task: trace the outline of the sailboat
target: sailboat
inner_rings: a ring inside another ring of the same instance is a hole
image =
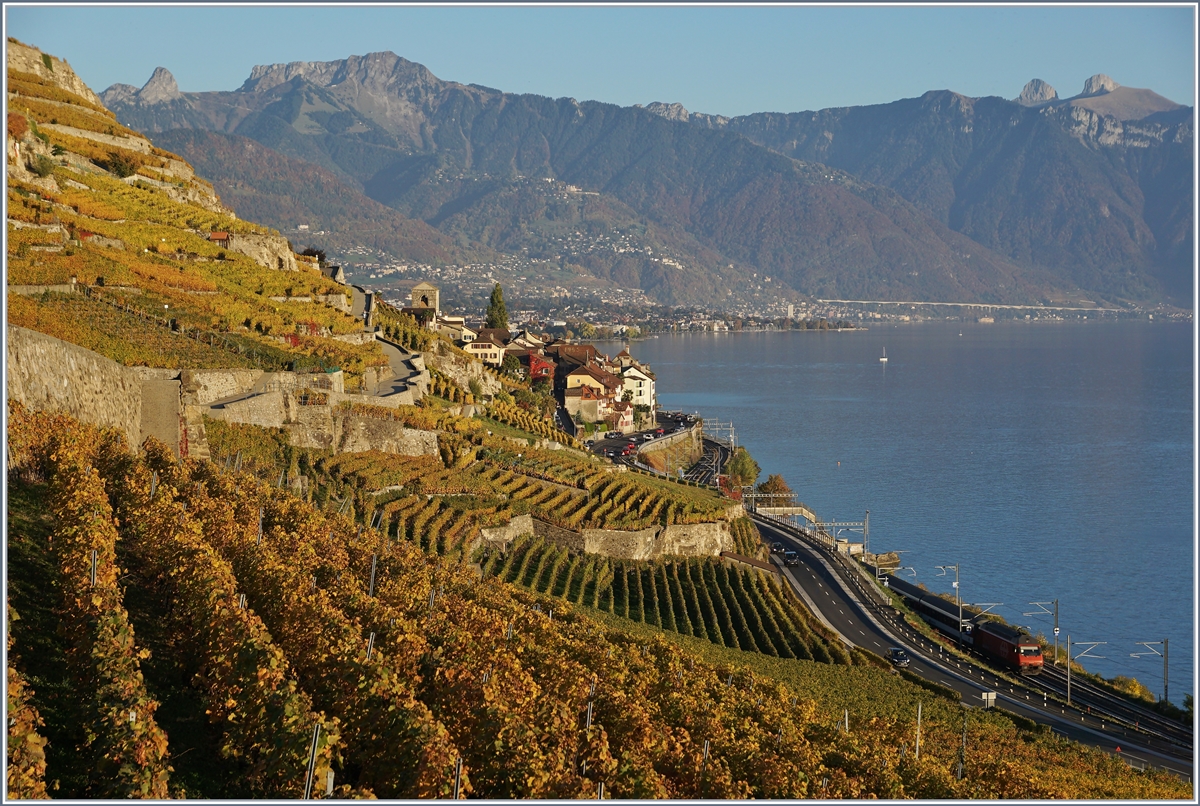
[[[886,347],[884,347],[883,350],[883,354],[881,358],[878,360],[882,363],[887,363],[888,359],[886,355]]]

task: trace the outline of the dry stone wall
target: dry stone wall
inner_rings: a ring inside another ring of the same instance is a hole
[[[8,325],[6,351],[8,378],[7,396],[30,408],[69,415],[86,423],[117,428],[124,432],[131,446],[140,446],[146,436],[153,435],[179,450],[180,407],[177,381],[171,380],[172,370],[129,368],[86,349],[25,328]],[[144,401],[148,398],[150,402],[144,409]]]
[[[470,547],[472,552],[479,542],[486,543],[489,548],[496,548],[502,551],[506,551],[513,540],[522,535],[535,534],[535,524],[532,516],[527,514],[513,518],[506,526],[482,529],[478,540]]]

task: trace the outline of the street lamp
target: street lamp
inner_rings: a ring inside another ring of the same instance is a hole
[[[1076,659],[1084,657],[1088,657],[1098,659],[1104,659],[1104,656],[1098,656],[1087,654],[1099,645],[1107,644],[1107,642],[1076,642],[1076,646],[1086,643],[1086,648],[1076,656],[1072,657],[1072,643],[1069,633],[1067,636],[1067,653],[1068,657],[1067,672],[1067,705],[1071,706],[1071,663]]]
[[[917,570],[913,567],[901,567],[897,569],[898,572],[903,571],[911,571],[913,578],[915,585],[917,582]]]
[[[955,591],[956,604],[958,609],[958,620],[957,624],[958,632],[958,641],[961,646],[962,642],[962,604],[959,586],[959,563],[952,566],[947,565],[941,566],[934,566],[942,572],[938,575],[945,575],[952,568],[955,573],[955,580],[953,584]]]
[[[1045,614],[1048,615],[1052,612],[1046,608],[1046,605],[1053,604],[1054,626],[1053,631],[1055,643],[1054,665],[1057,666],[1058,650],[1058,637],[1060,632],[1058,620],[1058,600],[1056,599],[1051,602],[1029,602],[1030,605],[1038,606],[1041,610],[1023,613],[1024,616]]]
[[[1161,641],[1141,642],[1134,642],[1138,645],[1145,646],[1148,652],[1130,653],[1130,657],[1137,658],[1148,655],[1161,655],[1163,658],[1163,665],[1164,687],[1163,702],[1168,701],[1168,638]],[[1163,646],[1163,652],[1160,653],[1152,647],[1159,645]]]

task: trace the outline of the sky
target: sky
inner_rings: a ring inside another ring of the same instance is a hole
[[[1088,76],[1103,72],[1122,85],[1149,88],[1178,103],[1194,105],[1196,21],[1193,5],[855,6],[475,6],[88,6],[5,4],[6,34],[66,60],[97,93],[116,82],[142,86],[158,65],[169,69],[184,92],[237,89],[255,65],[295,61],[329,61],[386,49],[428,67],[439,78],[524,93],[628,105],[658,101],[682,103],[688,110],[731,116],[761,111],[788,112],[889,102],[942,88],[973,96],[1017,97],[1027,80],[1039,78],[1054,86],[1061,98],[1080,93]]]

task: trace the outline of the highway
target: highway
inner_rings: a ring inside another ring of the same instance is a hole
[[[1190,780],[1193,771],[1192,750],[1152,737],[1107,720],[1063,706],[1034,689],[1013,685],[985,669],[940,651],[938,646],[907,625],[889,604],[882,604],[870,590],[871,583],[845,558],[815,546],[761,516],[753,516],[766,542],[780,542],[799,553],[801,564],[780,569],[817,617],[847,642],[885,657],[889,647],[904,647],[911,658],[910,672],[959,692],[965,705],[980,706],[983,691],[997,691],[996,706],[1049,726],[1059,735],[1115,753],[1120,746],[1120,755],[1134,767],[1150,766],[1166,769]]]

